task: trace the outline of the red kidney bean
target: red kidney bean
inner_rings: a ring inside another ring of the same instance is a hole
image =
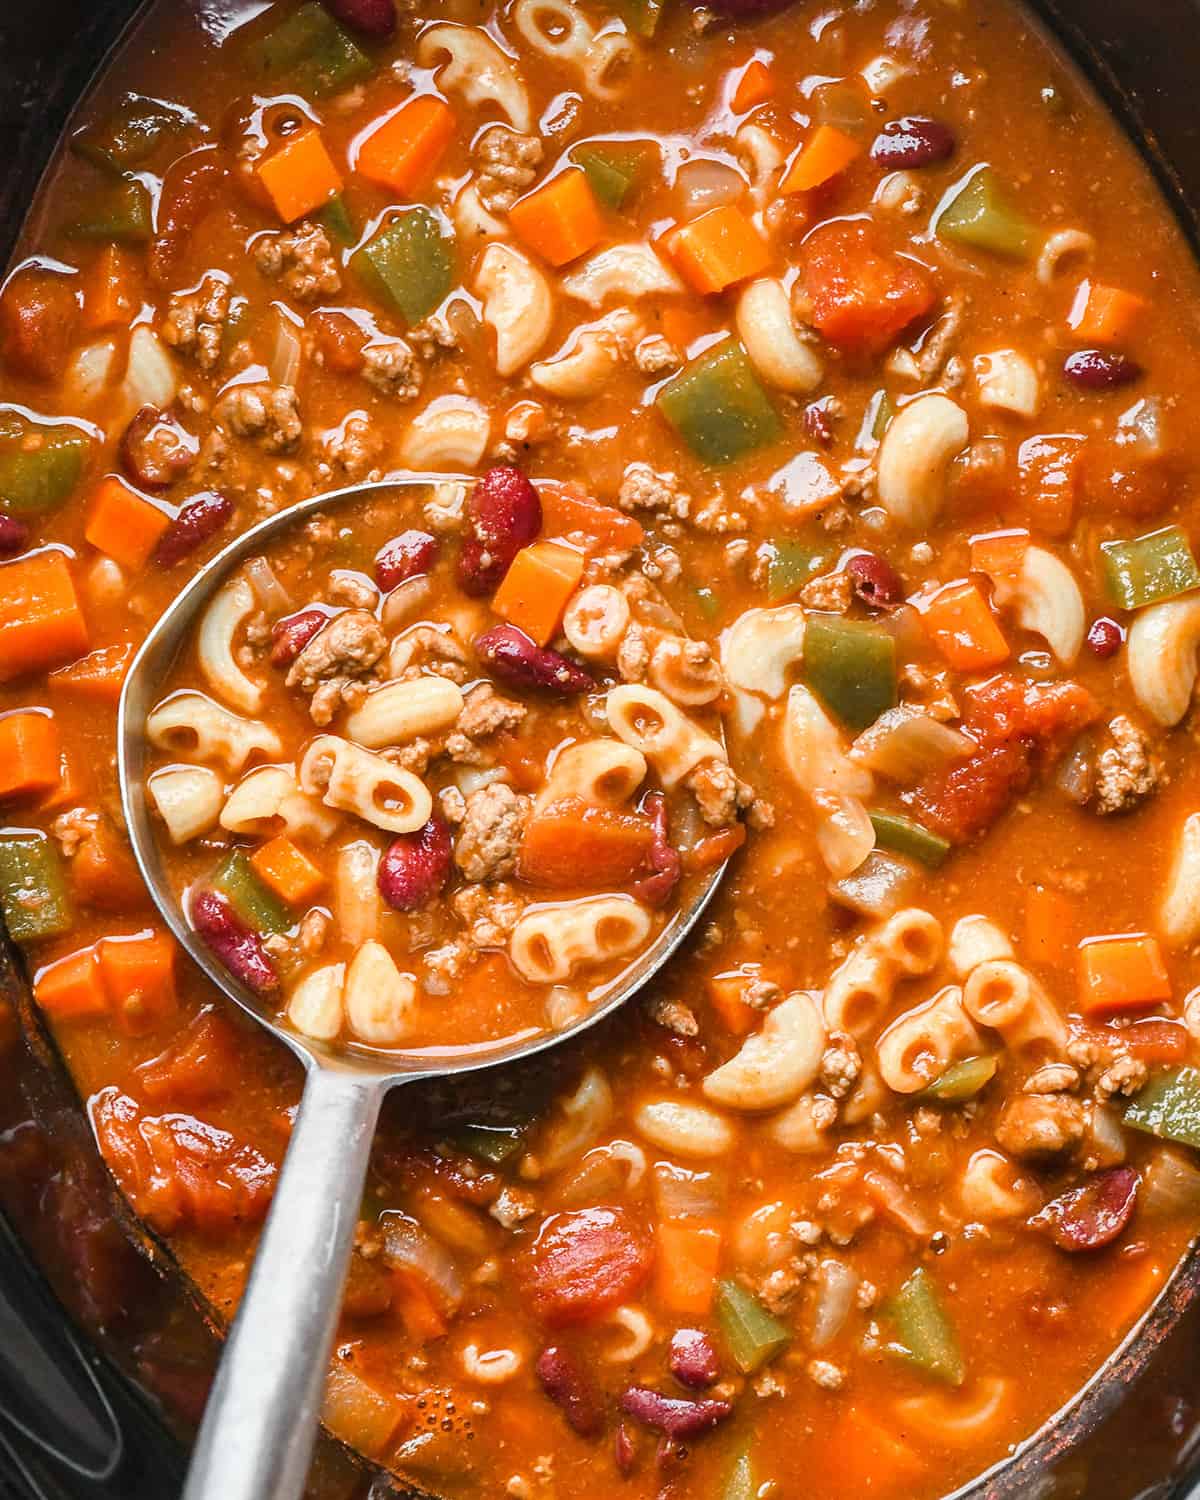
[[[537,646],[526,634],[513,626],[505,624],[494,627],[477,638],[474,644],[477,655],[495,676],[510,686],[525,690],[540,689],[562,696],[569,696],[590,691],[596,686],[594,680],[587,671],[558,652]]]
[[[1047,1204],[1030,1222],[1036,1227],[1046,1229],[1053,1243],[1062,1250],[1074,1253],[1096,1250],[1110,1244],[1125,1230],[1134,1214],[1140,1181],[1139,1173],[1131,1167],[1118,1167],[1099,1174]]]
[[[1085,349],[1070,354],[1064,362],[1063,373],[1066,378],[1083,389],[1097,391],[1119,388],[1138,380],[1143,372],[1138,364],[1123,354],[1096,349]]]
[[[1126,637],[1122,628],[1115,620],[1108,617],[1101,617],[1093,621],[1087,632],[1087,644],[1094,655],[1101,659],[1111,658],[1118,650]]]
[[[228,173],[216,146],[205,146],[177,159],[166,172],[159,196],[156,221],[157,234],[150,248],[148,260],[151,274],[158,282],[168,281],[176,261],[202,219],[216,204]]]
[[[28,545],[29,535],[28,525],[20,520],[0,512],[0,555],[12,555],[24,551]]]
[[[626,1477],[632,1472],[635,1465],[636,1451],[632,1435],[626,1423],[620,1422],[617,1427],[614,1438],[614,1461],[619,1472]]]
[[[720,1374],[717,1353],[711,1338],[705,1331],[693,1329],[679,1329],[672,1337],[669,1353],[669,1367],[674,1377],[683,1384],[693,1389],[704,1389],[716,1382]]]
[[[649,864],[653,873],[633,885],[630,889],[636,900],[652,907],[662,906],[669,898],[680,880],[681,862],[679,853],[670,842],[665,798],[661,792],[654,792],[645,797],[644,808],[653,823],[654,839],[649,856]]]
[[[273,667],[282,668],[289,666],[329,619],[328,615],[320,608],[309,608],[278,620],[272,627],[272,645],[270,660]]]
[[[536,538],[542,526],[542,506],[537,490],[520,470],[511,466],[499,466],[486,471],[476,483],[465,505],[469,533],[463,544],[458,563],[459,582],[465,593],[477,597],[493,592],[503,579],[517,552]]]
[[[876,164],[888,170],[920,168],[945,161],[953,155],[957,140],[952,129],[943,122],[924,116],[908,116],[886,123],[871,147],[871,157]]]
[[[851,578],[856,596],[869,607],[880,609],[892,609],[904,600],[904,586],[902,580],[890,563],[876,554],[864,552],[851,557],[845,565],[845,571]]]
[[[191,901],[191,919],[195,932],[229,973],[257,995],[266,997],[278,989],[279,979],[275,967],[258,934],[244,925],[226,900],[214,890],[202,890]]]
[[[374,40],[386,40],[392,36],[396,27],[396,11],[392,0],[322,0],[325,7],[337,20],[358,33]]]
[[[379,863],[377,881],[379,890],[385,901],[394,909],[407,912],[419,909],[441,892],[450,874],[452,847],[449,830],[441,819],[434,816],[418,831],[397,836],[384,853]]]
[[[427,532],[410,529],[391,539],[380,550],[375,557],[375,581],[382,592],[389,592],[410,578],[428,572],[435,561],[439,548],[438,540]]]
[[[173,566],[207,542],[223,528],[234,512],[233,502],[220,493],[210,491],[197,494],[183,505],[159,540],[153,555],[154,562],[161,566]]]
[[[603,1411],[598,1397],[584,1371],[567,1350],[559,1346],[550,1346],[543,1350],[536,1363],[535,1372],[547,1396],[560,1407],[569,1426],[582,1437],[596,1437],[603,1428]]]
[[[119,450],[121,462],[126,472],[141,488],[154,490],[166,488],[190,468],[195,461],[199,446],[197,440],[164,412],[152,405],[145,405],[133,417],[121,438]]]
[[[671,1438],[687,1438],[708,1431],[732,1413],[732,1403],[721,1400],[696,1400],[669,1398],[647,1387],[631,1386],[621,1397],[621,1409],[628,1415]]]

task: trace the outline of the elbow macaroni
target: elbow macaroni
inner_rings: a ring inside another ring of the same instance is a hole
[[[957,404],[938,392],[919,396],[903,408],[888,426],[880,445],[877,467],[879,501],[897,524],[920,530],[931,524],[940,508],[950,461],[966,446],[970,435],[967,417]]]
[[[705,732],[658,690],[639,684],[625,684],[612,689],[607,693],[606,705],[608,721],[614,733],[627,744],[639,751],[654,768],[664,786],[672,788],[703,762],[715,759],[725,761],[726,754],[721,742]]]
[[[420,779],[378,755],[335,735],[319,735],[306,750],[299,767],[300,788],[311,796],[319,796],[326,806],[351,813],[389,833],[415,832],[428,821],[432,811],[432,796]]]
[[[461,712],[465,702],[461,687],[444,677],[433,675],[395,682],[388,682],[370,692],[359,707],[348,716],[345,727],[347,738],[368,749],[407,743],[419,737],[433,735],[450,728]]]
[[[760,1030],[745,1040],[737,1054],[706,1077],[701,1087],[706,1097],[717,1104],[743,1111],[762,1111],[776,1109],[793,1102],[816,1079],[825,1045],[825,1028],[818,1007],[810,993],[795,992],[767,1014]]]
[[[211,689],[231,708],[246,714],[256,714],[261,706],[263,689],[243,672],[233,655],[233,640],[239,628],[257,607],[254,593],[247,580],[238,578],[221,589],[205,611],[197,637],[197,662]]]
[[[150,743],[157,748],[192,759],[219,764],[231,773],[237,773],[252,756],[275,757],[282,754],[282,744],[275,732],[259,721],[239,717],[199,692],[184,689],[157,706],[147,718],[146,733]]]
[[[1066,1023],[1040,984],[1026,969],[1009,959],[992,959],[975,967],[964,982],[964,1003],[969,1013],[978,1023],[999,1031],[1008,1045],[1017,1048],[1043,1043],[1059,1055],[1065,1051],[1068,1035]]]
[[[1198,661],[1200,657],[1200,596],[1193,594],[1152,605],[1138,612],[1129,631],[1127,646],[1127,664],[1130,681],[1139,704],[1160,725],[1171,727],[1180,721],[1188,710],[1196,684]]]
[[[530,982],[552,984],[564,982],[578,969],[598,965],[631,953],[644,943],[653,926],[649,912],[629,896],[610,895],[574,902],[541,905],[521,916],[510,937],[510,958],[520,974]]]
[[[224,796],[224,784],[213,770],[201,767],[168,767],[153,773],[147,781],[147,794],[163,821],[173,844],[181,845],[211,830],[217,825]]]
[[[931,999],[902,1015],[885,1030],[876,1044],[876,1059],[883,1082],[896,1093],[909,1094],[922,1090],[942,1075],[951,1064],[983,1050],[982,1038],[963,1006],[963,991],[957,986],[947,986]]]

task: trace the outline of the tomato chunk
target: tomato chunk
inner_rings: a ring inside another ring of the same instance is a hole
[[[524,1280],[538,1315],[552,1326],[592,1322],[629,1298],[644,1284],[651,1270],[652,1250],[648,1234],[622,1209],[600,1207],[553,1215],[544,1222],[524,1267]]]
[[[830,343],[850,353],[871,356],[887,348],[906,327],[932,310],[937,294],[929,275],[915,263],[882,249],[875,226],[863,221],[833,222],[816,230],[805,243],[805,257],[801,271],[803,287],[808,299],[810,321]]]
[[[36,266],[21,268],[10,278],[0,298],[0,347],[7,363],[19,373],[40,380],[54,380],[62,374],[73,345],[81,317],[76,279],[63,273]]]

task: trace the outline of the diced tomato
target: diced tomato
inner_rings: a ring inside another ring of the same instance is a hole
[[[62,373],[74,342],[81,315],[76,278],[43,267],[29,266],[17,271],[9,280],[0,296],[0,348],[7,363],[19,373],[41,380],[54,380]]]
[[[329,369],[340,374],[357,374],[364,364],[363,348],[366,341],[363,331],[348,314],[334,309],[320,309],[309,315],[308,326],[315,336],[315,345],[320,361]]]
[[[1185,1061],[1190,1051],[1190,1034],[1181,1022],[1159,1019],[1144,1019],[1122,1027],[1092,1027],[1084,1036],[1126,1051],[1151,1066],[1179,1063]]]
[[[237,1142],[230,1134],[184,1113],[145,1117],[133,1099],[111,1086],[93,1098],[91,1107],[93,1124],[103,1155],[138,1214],[160,1233],[168,1234],[185,1227],[216,1238],[228,1233],[235,1225],[256,1223],[264,1216],[269,1205],[277,1169],[254,1148]]]
[[[1021,444],[1018,461],[1021,516],[1035,531],[1054,537],[1065,536],[1073,523],[1080,484],[1084,439],[1076,434],[1060,435],[1036,435]]]
[[[634,1295],[649,1276],[653,1260],[652,1242],[645,1232],[622,1208],[596,1208],[553,1215],[544,1222],[524,1266],[524,1279],[538,1315],[552,1326],[592,1322]]]
[[[216,1009],[210,1007],[201,1011],[164,1052],[140,1065],[137,1072],[145,1096],[152,1104],[169,1103],[190,1107],[227,1095],[237,1086],[238,1038],[230,1022]]]
[[[1012,741],[981,750],[978,754],[927,777],[911,794],[912,805],[947,838],[956,843],[964,842],[982,832],[999,818],[1014,797],[1028,786],[1032,776],[1032,754],[1029,746],[1022,741]]]
[[[809,304],[808,318],[829,342],[848,352],[870,356],[886,349],[905,328],[932,310],[937,294],[929,274],[913,262],[882,249],[874,226],[864,221],[837,221],[818,228],[805,242],[801,279]]]

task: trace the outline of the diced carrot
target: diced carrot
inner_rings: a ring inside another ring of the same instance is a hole
[[[747,1003],[744,997],[753,976],[741,971],[732,971],[711,977],[707,983],[708,996],[723,1025],[732,1035],[741,1036],[751,1032],[761,1017],[761,1012]]]
[[[356,374],[362,369],[364,362],[363,350],[368,336],[347,313],[333,309],[318,309],[307,319],[307,326],[314,334],[320,361],[327,369],[339,374]]]
[[[681,865],[684,873],[691,874],[702,873],[716,867],[732,856],[746,842],[747,832],[744,824],[737,823],[730,827],[706,836],[693,845],[680,851]]]
[[[1081,1007],[1085,1014],[1118,1013],[1143,1008],[1169,999],[1173,991],[1157,938],[1145,933],[1086,939],[1079,947],[1079,975],[1081,994]]]
[[[331,159],[318,129],[310,128],[290,137],[274,152],[259,163],[257,174],[281,219],[289,224],[319,208],[341,191],[344,181]]]
[[[523,836],[518,864],[520,877],[529,884],[552,889],[590,888],[611,889],[626,885],[645,875],[654,839],[653,827],[646,817],[588,804],[578,797],[569,797],[553,803],[530,819]]]
[[[111,704],[117,704],[135,651],[133,643],[121,643],[92,651],[67,667],[61,668],[51,673],[48,680],[52,686],[88,699]]]
[[[674,1313],[703,1318],[711,1309],[722,1246],[722,1236],[717,1228],[674,1222],[660,1222],[657,1229],[657,1253],[655,1265],[655,1283],[659,1300]]]
[[[56,787],[61,779],[61,743],[56,721],[50,714],[34,711],[20,711],[0,719],[0,799],[8,800],[36,798]]]
[[[1114,1339],[1128,1328],[1139,1318],[1157,1295],[1165,1280],[1164,1266],[1150,1256],[1142,1256],[1132,1262],[1128,1270],[1116,1270],[1107,1280],[1101,1310],[1108,1336]]]
[[[664,338],[680,352],[686,354],[690,346],[698,340],[714,332],[716,326],[711,305],[685,301],[661,309],[660,326]]]
[[[94,1019],[106,1015],[108,1011],[107,998],[93,945],[53,962],[39,971],[34,982],[34,998],[48,1017],[58,1021]]]
[[[770,98],[775,91],[775,79],[770,67],[763,59],[755,57],[746,65],[736,83],[731,99],[732,108],[739,113],[745,112]]]
[[[210,1008],[202,1011],[163,1053],[139,1066],[136,1071],[146,1098],[152,1104],[169,1103],[171,1108],[190,1107],[233,1092],[238,1086],[238,1035],[220,1012]]]
[[[429,178],[455,133],[455,115],[446,101],[433,93],[410,98],[402,107],[379,122],[363,140],[358,151],[354,167],[360,175],[398,194],[411,194]]]
[[[1024,912],[1025,951],[1034,963],[1055,967],[1067,967],[1075,948],[1078,917],[1075,903],[1064,892],[1035,882],[1026,889]]]
[[[129,1035],[143,1035],[177,1008],[174,969],[176,947],[174,939],[164,932],[147,929],[132,936],[103,938],[96,946],[101,976],[118,1023]]]
[[[272,891],[288,904],[294,906],[307,905],[325,884],[325,874],[286,835],[278,835],[260,846],[250,857],[250,863],[256,873]]]
[[[518,551],[491,603],[496,614],[521,630],[540,646],[546,645],[558,630],[564,611],[582,576],[585,560],[583,553],[555,542],[536,542]]]
[[[59,776],[57,782],[45,793],[40,796],[34,805],[40,813],[53,812],[65,807],[76,806],[88,800],[88,773],[91,768],[77,745],[63,745],[59,759]]]
[[[780,184],[780,192],[785,195],[813,190],[838,175],[862,154],[863,148],[857,141],[835,126],[824,124],[819,126],[795,157],[785,172]]]
[[[104,246],[87,276],[84,284],[83,313],[84,326],[93,331],[128,327],[142,302],[135,260],[130,250],[114,242]]]
[[[93,910],[115,913],[134,912],[148,905],[147,893],[130,850],[121,835],[105,821],[100,821],[82,841],[70,863],[71,891],[81,905]]]
[[[115,475],[108,475],[101,482],[94,495],[85,530],[86,541],[130,571],[137,571],[145,565],[163,533],[170,524],[170,517],[147,499],[133,490]]]
[[[972,571],[985,573],[996,583],[1012,588],[1017,587],[1030,540],[1028,532],[1021,529],[973,536],[970,542],[970,564]]]
[[[736,205],[727,204],[711,209],[697,218],[670,231],[663,240],[663,246],[691,287],[702,295],[717,293],[735,283],[759,275],[770,263],[770,252],[766,242],[747,216]]]
[[[571,168],[559,174],[515,203],[508,215],[515,233],[534,251],[553,266],[560,266],[583,255],[600,240],[604,231],[602,215],[585,172],[578,168]]]
[[[890,345],[903,330],[930,312],[937,300],[937,289],[924,268],[884,247],[879,228],[866,220],[834,220],[815,229],[803,243],[799,293],[807,305],[806,317],[830,343],[850,353],[865,356],[877,354]]]
[[[1022,442],[1018,456],[1019,491],[1022,518],[1027,520],[1033,529],[1050,536],[1064,536],[1071,530],[1082,473],[1085,439],[1076,434],[1037,435]]]
[[[931,594],[915,601],[922,625],[929,639],[954,669],[964,671],[982,670],[999,664],[1009,657],[1009,647],[989,606],[978,586],[970,580],[960,580],[941,587]]]
[[[1148,305],[1145,299],[1127,291],[1085,279],[1079,286],[1067,320],[1068,324],[1082,342],[1111,345],[1124,341],[1140,320]]]
[[[394,1305],[400,1316],[407,1336],[415,1343],[423,1344],[443,1337],[449,1329],[446,1320],[423,1281],[413,1273],[398,1269],[393,1271],[395,1287]]]
[[[88,650],[88,633],[66,555],[56,550],[47,550],[0,566],[0,682],[70,663]]]
[[[635,518],[613,507],[602,504],[560,486],[547,486],[542,492],[543,535],[553,538],[573,538],[586,535],[602,548],[625,549],[639,545],[644,537],[644,528]]]

